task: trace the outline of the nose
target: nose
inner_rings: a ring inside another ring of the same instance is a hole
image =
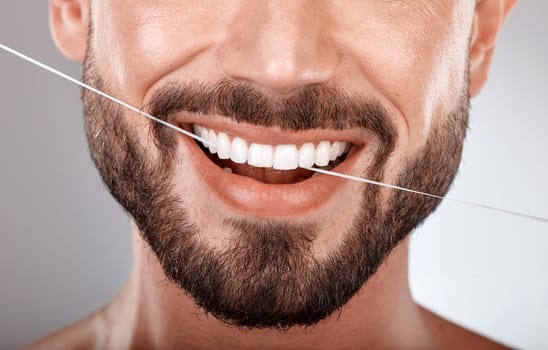
[[[327,82],[334,77],[338,59],[337,54],[330,40],[326,20],[317,4],[322,3],[316,0],[306,1],[285,1],[251,0],[238,10],[227,24],[225,34],[218,48],[218,58],[224,74],[230,79],[248,81],[274,93],[284,94],[303,86]]]

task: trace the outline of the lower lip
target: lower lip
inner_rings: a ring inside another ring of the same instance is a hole
[[[230,173],[220,168],[207,157],[194,140],[180,133],[181,142],[190,150],[190,158],[194,166],[200,173],[207,186],[226,204],[234,210],[244,214],[267,218],[299,216],[323,206],[341,190],[348,181],[337,177],[321,174],[293,184],[267,184],[248,177]],[[346,160],[332,170],[341,173],[349,174],[360,152],[351,150]]]

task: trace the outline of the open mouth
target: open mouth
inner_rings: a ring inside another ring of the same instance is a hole
[[[209,145],[196,141],[200,148],[212,162],[227,172],[248,177],[267,184],[293,184],[315,177],[317,173],[304,168],[316,167],[326,170],[331,170],[344,162],[353,146],[351,143],[343,141],[333,141],[305,142],[298,144],[279,144],[275,145],[250,142],[240,137],[234,137],[227,133],[202,126],[194,123],[192,127],[195,134],[208,141]]]
[[[207,144],[180,135],[181,146],[196,172],[198,182],[193,182],[194,188],[187,189],[199,191],[211,202],[219,203],[219,207],[207,208],[214,216],[220,209],[227,209],[245,217],[276,219],[294,217],[301,217],[325,208],[330,212],[355,195],[357,187],[343,178],[316,173],[305,168],[319,168],[345,174],[354,174],[361,159],[363,168],[368,164],[368,153],[374,141],[369,133],[362,129],[333,130],[323,129],[296,131],[288,131],[277,128],[265,128],[245,123],[235,122],[219,116],[205,120],[203,116],[182,113],[174,119],[178,126],[199,136]]]

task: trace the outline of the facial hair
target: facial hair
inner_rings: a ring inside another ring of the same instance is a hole
[[[348,218],[351,229],[341,233],[342,241],[322,258],[314,256],[311,248],[315,237],[321,234],[318,223],[297,224],[289,221],[262,221],[256,218],[245,220],[226,217],[223,228],[231,232],[232,242],[222,249],[215,249],[199,240],[200,230],[187,213],[191,205],[173,191],[174,167],[178,159],[175,136],[172,131],[157,124],[149,124],[160,156],[155,158],[143,147],[124,110],[120,106],[83,89],[84,120],[92,158],[111,194],[133,218],[142,236],[158,259],[166,276],[192,298],[205,311],[225,323],[245,328],[272,328],[284,330],[294,326],[312,326],[340,309],[368,280],[377,270],[388,254],[436,208],[440,200],[400,191],[392,191],[384,203],[378,186],[364,185],[358,216]],[[224,81],[212,86],[194,81],[167,85],[158,90],[146,107],[153,115],[168,121],[174,113],[182,110],[207,114],[221,114],[236,121],[289,130],[304,130],[318,128],[343,129],[353,127],[366,129],[376,136],[378,143],[373,163],[364,177],[382,182],[386,163],[395,148],[397,133],[389,115],[380,102],[358,95],[349,96],[333,85],[316,85],[304,87],[288,97],[274,97],[245,83]],[[459,106],[453,112],[439,118],[424,147],[403,165],[395,185],[442,196],[446,194],[459,166],[468,117],[468,96],[458,96]],[[84,82],[110,94],[108,83],[95,68],[92,49],[89,47],[84,68]]]

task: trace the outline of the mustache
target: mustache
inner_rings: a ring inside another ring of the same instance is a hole
[[[387,110],[377,99],[357,94],[350,95],[334,84],[316,84],[301,87],[285,95],[275,95],[246,82],[224,80],[214,84],[207,84],[199,81],[181,82],[170,82],[155,91],[149,102],[145,105],[144,110],[160,119],[169,122],[174,115],[183,111],[203,115],[205,119],[212,115],[221,115],[234,121],[268,128],[277,127],[283,130],[300,131],[312,129],[326,129],[341,130],[351,128],[360,128],[367,129],[377,136],[380,142],[389,149],[394,149],[397,135],[396,129]],[[157,137],[162,137],[162,130],[156,130]],[[162,129],[157,123],[153,128]]]

